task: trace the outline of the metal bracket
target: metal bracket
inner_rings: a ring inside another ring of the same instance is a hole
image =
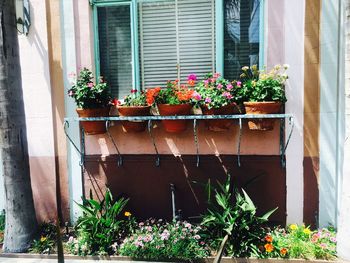
[[[67,131],[67,130],[69,127],[69,122],[66,120],[65,119],[63,126],[64,124],[64,132],[67,138],[71,143],[76,150],[80,155],[81,158],[79,164],[80,166],[84,166],[85,162],[85,139],[84,130],[82,127],[81,132],[81,151],[79,148],[74,142],[70,136],[69,135]]]
[[[289,126],[291,127],[289,133],[287,137],[287,141],[285,141],[285,119],[282,118],[280,124],[280,152],[281,164],[284,169],[286,166],[286,161],[285,154],[291,138],[294,129],[295,123],[294,124],[294,119],[292,116],[288,118]]]
[[[239,118],[239,133],[237,147],[237,159],[238,167],[241,167],[241,163],[240,152],[241,146],[242,130],[242,120],[243,119]]]
[[[196,150],[196,165],[198,168],[200,163],[199,148],[198,140],[197,129],[197,121],[195,118],[193,121],[193,125],[194,139]]]
[[[148,132],[150,137],[156,153],[156,166],[159,167],[160,165],[160,158],[159,154],[155,141],[152,131],[152,120],[148,120]]]
[[[119,167],[123,165],[123,161],[122,156],[113,137],[112,136],[109,131],[110,126],[110,122],[108,119],[106,122],[106,130],[109,137],[116,150],[118,155],[117,166]]]

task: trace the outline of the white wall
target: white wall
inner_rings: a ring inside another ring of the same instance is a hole
[[[345,259],[350,260],[350,190],[350,161],[344,161],[343,172],[342,187],[340,190],[341,196],[340,211],[338,225],[338,253],[340,257]],[[345,59],[346,59],[345,70],[345,94],[343,93],[342,95],[345,100],[345,122],[346,126],[345,131],[344,156],[344,160],[349,160],[350,160],[350,92],[350,0],[347,0],[346,3],[346,39],[345,50],[346,54]]]

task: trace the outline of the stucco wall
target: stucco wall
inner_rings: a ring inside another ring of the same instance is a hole
[[[50,79],[47,35],[46,18],[46,5],[45,1],[39,0],[30,0],[31,20],[31,25],[28,36],[19,35],[20,58],[22,73],[22,83],[24,96],[26,119],[31,177],[35,206],[39,221],[55,218],[56,210],[54,145],[51,92]]]
[[[350,0],[345,1],[346,5],[346,13],[345,18],[346,22],[345,27],[345,54],[345,92],[344,96],[346,108],[345,113],[346,131],[345,135],[344,154],[344,158],[343,177],[341,193],[341,202],[339,220],[338,245],[338,252],[341,257],[345,259],[350,260],[350,194],[349,190],[350,188],[350,164],[348,160],[350,160],[350,139],[349,141],[350,133]]]

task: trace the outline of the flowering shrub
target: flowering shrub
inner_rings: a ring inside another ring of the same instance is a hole
[[[237,94],[238,99],[244,101],[257,102],[270,101],[285,102],[287,101],[284,88],[286,80],[288,79],[288,75],[285,73],[288,68],[288,64],[283,66],[279,65],[274,66],[274,68],[268,72],[265,70],[259,71],[257,65],[254,65],[250,67],[246,66],[242,68],[242,74],[240,75],[243,85],[242,89],[239,90]]]
[[[40,225],[40,238],[33,241],[30,247],[29,252],[33,253],[46,254],[51,254],[55,251],[57,235],[57,230],[56,225],[55,225],[51,223],[44,223]]]
[[[313,231],[303,225],[299,226],[295,224],[291,224],[287,229],[282,228],[278,228],[266,235],[263,241],[259,248],[260,252],[260,257],[272,257],[291,258],[314,259],[322,259],[326,260],[335,259],[336,255],[336,239],[334,230],[324,228],[319,230]]]
[[[91,71],[85,68],[80,71],[78,78],[72,86],[68,91],[68,95],[74,99],[76,103],[78,108],[87,109],[103,108],[108,106],[110,104],[111,98],[107,84],[103,80],[100,76],[99,84],[95,84],[93,79],[93,75]],[[71,79],[76,77],[71,73]]]
[[[177,222],[165,223],[161,220],[157,221],[152,219],[145,222],[141,222],[135,230],[133,234],[125,239],[121,245],[119,251],[120,255],[129,256],[137,259],[152,260],[169,260],[173,259],[182,260],[189,260],[199,258],[203,258],[209,255],[208,249],[205,244],[201,239],[199,233],[201,229],[199,226],[195,226],[187,222]]]
[[[214,108],[219,108],[230,104],[234,102],[239,102],[236,95],[237,91],[241,86],[241,81],[236,81],[230,82],[222,77],[221,77],[219,73],[214,74],[210,73],[206,75],[204,80],[198,83],[195,89],[195,93],[193,95],[193,100],[196,105],[205,106],[209,109]]]
[[[190,103],[194,93],[194,90],[189,86],[193,86],[196,80],[195,75],[191,74],[188,79],[188,85],[179,85],[179,80],[172,81],[168,81],[165,89],[162,89],[159,87],[152,89],[147,90],[146,93],[147,101],[150,105],[152,103],[161,104],[165,104],[176,105]]]
[[[148,106],[146,93],[143,91],[139,92],[135,89],[132,89],[130,94],[126,96],[122,102],[116,99],[113,99],[112,103],[114,104],[112,105],[121,106]]]

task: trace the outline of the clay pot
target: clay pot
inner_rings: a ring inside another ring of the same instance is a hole
[[[246,110],[246,114],[276,114],[280,113],[282,103],[278,102],[244,102],[245,110]],[[250,130],[273,130],[275,120],[273,119],[252,119],[248,121],[248,126]]]
[[[213,108],[209,109],[205,106],[202,106],[202,109],[203,115],[230,115],[237,114],[241,113],[236,103],[231,103],[233,104],[228,105],[218,108]],[[206,120],[205,123],[209,130],[214,131],[223,131],[228,130],[231,125],[234,121],[232,119],[229,119],[225,120]]]
[[[102,134],[106,132],[105,121],[82,121],[81,124],[84,129],[84,130],[87,135],[91,135]],[[83,109],[79,108],[75,110],[77,111],[79,117],[108,117],[109,115],[110,107],[105,107],[107,108],[87,109]]]
[[[160,116],[167,116],[186,115],[190,115],[190,114],[192,107],[190,104],[170,105],[168,104],[159,104],[157,105],[159,112]],[[186,130],[188,121],[184,120],[162,120],[162,122],[164,129],[168,132],[176,133],[178,132],[182,132]]]
[[[150,110],[151,106],[117,106],[118,112],[119,112],[119,116],[125,116],[123,117],[130,116],[149,116],[150,114]],[[143,132],[146,128],[147,123],[144,121],[122,121],[122,128],[124,132]]]

